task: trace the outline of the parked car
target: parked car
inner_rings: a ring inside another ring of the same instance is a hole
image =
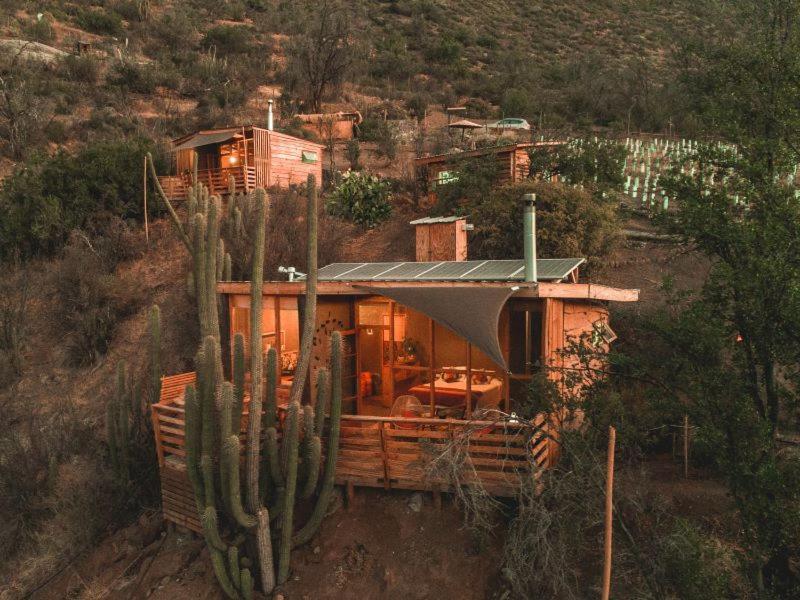
[[[519,118],[505,118],[487,125],[488,128],[493,129],[513,129],[530,130],[531,127],[527,120]]]

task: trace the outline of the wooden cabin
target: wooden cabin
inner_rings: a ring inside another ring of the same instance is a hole
[[[190,183],[196,160],[198,180],[207,186],[212,194],[224,194],[228,192],[230,176],[234,177],[236,192],[248,192],[259,187],[267,188],[275,186],[285,188],[291,185],[305,183],[309,173],[316,176],[319,185],[322,181],[322,161],[323,145],[268,129],[251,125],[199,131],[183,136],[172,141],[173,162],[173,174],[159,178],[161,184],[169,198],[180,199],[185,197],[185,189]]]
[[[417,222],[417,234],[423,239],[434,225],[454,229],[452,235],[441,235],[436,246],[441,258],[449,249],[451,260],[428,260],[426,243],[418,244],[418,262],[334,263],[319,270],[317,311],[309,387],[313,386],[316,370],[328,364],[330,335],[339,330],[345,342],[343,373],[344,403],[336,482],[349,486],[446,491],[453,482],[431,476],[424,457],[467,431],[475,432],[467,449],[471,466],[464,483],[479,481],[491,494],[512,496],[522,477],[533,476],[531,461],[543,469],[551,465],[557,453],[553,440],[545,434],[551,426],[550,415],[537,415],[529,424],[497,418],[499,412],[525,414],[530,381],[541,368],[556,375],[581,365],[565,351],[575,339],[606,349],[615,337],[610,325],[608,303],[637,301],[639,291],[578,282],[582,258],[537,259],[538,281],[524,281],[525,260],[455,260],[465,219],[455,218],[448,222]],[[182,389],[194,374],[166,377],[161,401],[153,407],[153,421],[161,473],[165,517],[197,530],[199,525],[184,468]],[[262,289],[262,353],[276,347],[279,354],[279,405],[287,403],[300,348],[301,299],[306,292],[304,280],[264,282]],[[222,282],[217,285],[222,307],[223,353],[230,369],[234,335],[241,333],[249,350],[250,282]]]
[[[458,171],[462,169],[471,162],[485,160],[495,160],[497,170],[497,185],[519,182],[529,177],[530,165],[529,150],[535,147],[560,145],[560,142],[528,142],[486,147],[465,151],[447,153],[415,158],[414,164],[419,178],[424,179],[426,183],[428,201],[433,205],[437,200],[437,190],[439,186],[447,185],[456,181]]]
[[[364,120],[359,111],[344,112],[340,111],[335,113],[307,114],[300,114],[296,116],[302,123],[302,129],[316,136],[321,140],[327,140],[331,135],[334,141],[346,141],[355,138],[356,127]]]

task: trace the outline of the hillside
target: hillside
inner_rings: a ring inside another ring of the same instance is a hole
[[[680,126],[680,99],[674,92],[674,49],[693,36],[705,33],[711,25],[698,2],[557,2],[491,1],[451,2],[445,1],[349,2],[348,26],[355,54],[341,94],[325,98],[370,114],[403,118],[465,102],[472,117],[522,116],[547,129],[597,125],[656,131]],[[279,96],[283,126],[289,126],[288,115],[302,107],[285,54],[286,44],[307,27],[314,13],[297,4],[255,0],[240,2],[130,0],[69,2],[60,0],[34,3],[9,1],[0,12],[0,39],[5,38],[5,86],[16,93],[15,103],[34,102],[37,114],[16,118],[24,142],[6,152],[15,161],[37,150],[72,146],[93,139],[132,135],[137,132],[158,138],[179,135],[196,128],[243,122],[263,122],[267,97]],[[19,51],[19,40],[37,42],[73,55],[78,41],[88,43],[81,56],[55,57],[44,62],[29,48]]]

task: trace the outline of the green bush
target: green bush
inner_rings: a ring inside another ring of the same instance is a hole
[[[115,63],[108,77],[108,83],[129,92],[144,94],[154,94],[158,81],[153,68],[146,65],[141,65],[132,61],[124,60]]]
[[[487,197],[464,204],[460,209],[475,222],[475,232],[470,241],[470,256],[483,259],[498,259],[517,258],[523,256],[522,223],[522,194],[527,193],[537,193],[537,251],[541,257],[561,258],[568,257],[585,257],[590,260],[607,255],[613,248],[618,239],[620,224],[615,201],[592,194],[585,190],[557,183],[531,182],[505,185],[492,191]]]
[[[98,60],[92,56],[85,56],[67,55],[61,64],[61,73],[63,78],[92,85],[96,84],[99,78],[99,68],[100,64]]]
[[[341,182],[333,191],[327,205],[328,211],[331,215],[338,216],[363,226],[371,228],[388,219],[392,212],[390,184],[386,181],[367,173],[361,172],[348,171],[343,177]]]
[[[0,187],[0,212],[4,215],[0,222],[0,258],[18,255],[22,258],[51,254],[62,247],[73,229],[84,226],[93,214],[104,212],[123,218],[142,219],[142,162],[144,153],[153,148],[151,141],[141,139],[96,143],[73,155],[63,151],[51,157],[40,157],[26,163],[5,179]]]
[[[122,20],[119,14],[112,10],[106,9],[98,9],[96,10],[82,10],[79,14],[77,20],[78,26],[90,32],[101,35],[117,36],[121,34],[123,30],[122,25]]]
[[[215,48],[220,55],[244,54],[249,52],[253,48],[252,39],[252,34],[249,28],[241,26],[218,25],[208,30],[203,39],[202,45],[206,48]]]

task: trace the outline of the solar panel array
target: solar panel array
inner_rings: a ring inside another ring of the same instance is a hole
[[[427,262],[334,263],[321,268],[318,277],[320,281],[522,281],[524,277],[524,262],[521,258],[512,260],[486,260]],[[537,273],[539,281],[560,281],[566,278],[570,272],[584,262],[584,258],[567,258],[563,259],[537,259]]]

